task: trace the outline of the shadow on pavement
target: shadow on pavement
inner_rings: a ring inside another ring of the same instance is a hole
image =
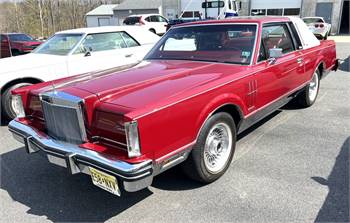
[[[252,132],[259,128],[259,127],[263,125],[274,118],[275,117],[283,111],[280,109],[273,112],[269,115],[264,118],[252,126],[240,133],[237,137],[237,141],[238,141],[243,138],[250,134]]]
[[[348,56],[340,65],[338,69],[345,72],[350,72],[350,56]]]
[[[105,221],[117,215],[153,194],[147,189],[133,193],[123,193],[121,197],[116,196],[102,190],[92,184],[90,176],[82,174],[72,175],[68,174],[66,169],[49,163],[45,155],[39,154],[28,155],[23,147],[0,155],[0,162],[1,165],[0,188],[8,192],[12,199],[28,207],[29,207],[28,214],[40,216],[47,216],[48,219],[55,222],[100,222]],[[152,186],[162,190],[191,190],[204,185],[188,178],[183,172],[180,167],[175,167],[155,177]],[[240,134],[238,140],[242,139],[267,122],[271,120],[281,112],[281,110],[277,110]]]
[[[6,190],[12,199],[28,207],[29,207],[28,214],[40,216],[47,216],[48,219],[55,222],[103,222],[131,207],[151,195],[151,191],[147,189],[134,193],[125,193],[120,197],[111,194],[100,189],[93,185],[89,176],[83,174],[73,175],[69,175],[65,169],[48,163],[46,157],[38,154],[30,155],[26,154],[25,150],[21,148],[1,155],[0,159],[1,167],[1,175],[0,182],[1,189]]]
[[[349,164],[350,154],[349,156],[350,148],[350,136],[344,143],[337,157],[333,168],[327,180],[321,177],[312,177],[312,179],[319,183],[323,185],[328,186],[329,190],[327,197],[316,218],[315,222],[350,222],[349,211],[350,206],[349,205],[350,194],[349,193]]]
[[[129,208],[153,194],[147,189],[133,193],[125,193],[118,197],[104,191],[93,185],[89,176],[83,174],[69,175],[65,168],[50,164],[47,160],[46,156],[39,154],[28,155],[23,147],[9,152],[5,153],[0,156],[1,171],[0,188],[8,192],[12,199],[28,207],[29,207],[28,214],[40,216],[47,216],[48,219],[55,222],[100,222],[105,221]],[[154,179],[152,186],[159,189],[166,190],[190,190],[204,185],[187,178],[180,167],[175,167],[161,174]],[[276,111],[241,134],[238,138],[242,138],[281,112]]]
[[[185,190],[189,190],[201,187],[205,185],[205,184],[200,183],[189,178],[185,174],[180,166],[174,166],[176,167],[170,169],[166,171],[154,178],[152,185],[154,187],[162,190],[177,191]]]

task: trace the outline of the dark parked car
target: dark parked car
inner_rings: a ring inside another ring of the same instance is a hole
[[[1,34],[1,58],[5,57],[14,56],[28,53],[30,52],[42,43],[41,41],[37,41],[32,37],[26,34],[22,33],[3,33],[5,34]],[[8,49],[11,49],[11,54],[9,55]]]
[[[9,40],[6,35],[1,35],[0,38],[1,36],[0,43],[1,45],[0,58],[10,57],[11,56],[11,52],[10,47]]]

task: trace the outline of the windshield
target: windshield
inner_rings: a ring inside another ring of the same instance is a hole
[[[253,53],[254,44],[256,36],[256,25],[229,24],[231,25],[212,25],[180,27],[169,30],[165,35],[153,48],[146,56],[145,59],[180,60],[209,61],[216,62],[242,64],[250,64]]]
[[[24,34],[10,34],[8,35],[10,40],[13,41],[33,41],[34,39],[28,35]]]
[[[304,18],[303,20],[306,24],[315,23],[323,23],[323,20],[319,18]]]
[[[66,55],[70,53],[73,48],[77,45],[82,38],[84,34],[57,34],[52,37],[46,42],[39,46],[33,53],[43,54],[58,55]]]

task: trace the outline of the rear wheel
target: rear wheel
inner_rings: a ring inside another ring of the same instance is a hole
[[[183,168],[186,174],[193,179],[201,182],[208,183],[215,181],[225,173],[229,166],[232,160],[235,148],[236,138],[236,129],[234,121],[230,115],[224,112],[220,112],[210,117],[204,125],[200,133],[197,141],[190,155],[183,165]]]
[[[317,98],[319,90],[320,82],[320,74],[319,70],[316,70],[314,73],[312,78],[310,82],[302,91],[297,97],[297,100],[301,106],[306,107],[308,107],[312,106],[315,102]]]
[[[16,116],[17,109],[14,104],[12,100],[12,98],[11,91],[17,88],[28,86],[33,84],[30,83],[20,83],[10,87],[5,90],[1,97],[1,104],[3,113],[6,119],[14,119]]]

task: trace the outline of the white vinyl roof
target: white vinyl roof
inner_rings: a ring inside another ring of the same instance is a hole
[[[55,34],[92,34],[99,33],[114,32],[123,31],[128,33],[129,34],[138,41],[141,45],[146,44],[154,43],[158,41],[160,38],[159,36],[151,32],[146,28],[138,26],[104,26],[100,27],[82,28],[77,29],[67,30],[58,32]]]
[[[303,45],[303,49],[305,49],[320,45],[320,42],[315,36],[309,29],[305,23],[304,24],[303,20],[297,17],[289,17],[289,18],[293,23],[294,24],[301,39],[302,45]]]

